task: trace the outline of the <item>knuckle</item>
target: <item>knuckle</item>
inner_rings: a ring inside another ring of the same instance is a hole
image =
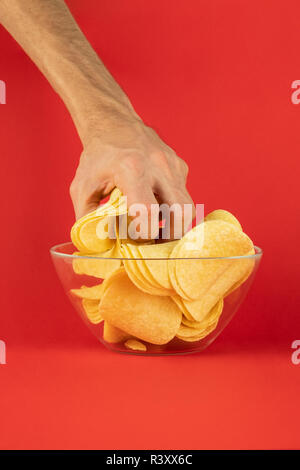
[[[120,168],[121,172],[125,170],[133,175],[138,178],[144,176],[145,172],[145,166],[142,160],[139,155],[133,154],[128,154],[124,156],[123,157],[120,162]]]
[[[187,177],[189,169],[188,165],[187,164],[185,161],[178,157],[180,162],[181,171],[184,177]]]
[[[168,181],[172,181],[177,172],[177,165],[176,161],[177,157],[171,149],[170,151],[156,150],[150,154],[150,160],[152,166],[159,175],[163,175]]]
[[[69,193],[72,199],[74,199],[77,193],[77,183],[75,179],[74,178],[69,187]]]
[[[169,159],[167,153],[164,151],[160,149],[158,149],[152,152],[152,159],[156,162],[160,164],[167,164],[169,163]]]
[[[173,197],[173,200],[177,203],[178,203],[184,208],[185,205],[188,205],[192,207],[192,210],[193,214],[195,211],[195,207],[194,203],[185,186],[183,184],[182,186],[174,188],[173,189],[172,193]]]

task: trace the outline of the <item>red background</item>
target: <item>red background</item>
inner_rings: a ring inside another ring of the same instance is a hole
[[[236,317],[219,338],[204,352],[193,356],[149,358],[118,355],[105,350],[84,326],[71,307],[54,272],[48,252],[51,245],[68,239],[74,216],[68,190],[81,150],[81,144],[65,107],[38,70],[4,29],[0,30],[0,78],[7,83],[7,105],[0,105],[1,177],[1,289],[0,338],[7,343],[7,365],[0,365],[0,445],[1,449],[90,448],[129,449],[136,448],[193,449],[210,448],[299,448],[300,394],[300,367],[291,363],[291,341],[300,338],[299,303],[299,208],[300,107],[291,103],[291,83],[299,78],[300,1],[253,0],[249,2],[237,0],[100,0],[70,0],[68,4],[88,38],[112,73],[128,94],[137,110],[188,163],[190,167],[189,188],[195,202],[205,203],[206,211],[224,207],[237,215],[246,231],[266,252],[251,291]]]

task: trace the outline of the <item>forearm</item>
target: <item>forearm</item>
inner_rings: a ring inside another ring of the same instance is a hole
[[[43,73],[64,102],[70,113],[83,143],[94,134],[101,135],[112,122],[120,123],[120,116],[126,120],[136,119],[137,117],[127,97],[105,67],[79,28],[65,4],[62,0],[0,0],[0,21],[27,53]]]
[[[62,0],[0,0],[0,21],[37,65],[60,96],[69,110],[82,141],[84,147],[76,173],[70,187],[70,191],[77,218],[97,208],[100,200],[107,195],[117,186],[127,198],[128,207],[136,203],[144,203],[148,209],[159,200],[171,206],[175,203],[183,205],[193,203],[185,187],[187,172],[187,166],[168,145],[161,140],[154,130],[144,124],[134,111],[128,98],[107,70],[80,30],[65,4]]]

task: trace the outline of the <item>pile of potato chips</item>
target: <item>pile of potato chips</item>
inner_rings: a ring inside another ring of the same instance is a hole
[[[118,233],[118,218],[127,214],[127,208],[122,202],[122,194],[116,188],[111,194],[109,201],[100,208],[76,221],[71,231],[71,240],[79,251],[74,253],[80,257],[73,259],[74,273],[99,278],[102,282],[92,287],[83,286],[78,289],[72,289],[70,293],[81,299],[83,309],[88,320],[95,325],[103,321],[103,339],[110,343],[124,343],[127,348],[138,351],[147,351],[147,344],[164,345],[176,338],[185,342],[196,342],[207,336],[216,328],[223,309],[223,299],[242,284],[250,275],[254,266],[254,258],[234,258],[254,254],[254,246],[249,237],[244,233],[237,219],[227,211],[217,210],[207,215],[204,221],[185,234],[180,240],[158,243],[146,241],[120,240]],[[102,231],[107,231],[108,225],[112,218],[116,221],[114,228],[115,239],[101,236]]]

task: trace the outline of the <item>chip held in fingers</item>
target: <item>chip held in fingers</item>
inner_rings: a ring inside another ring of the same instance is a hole
[[[101,253],[85,254],[87,253],[78,253],[78,258],[73,258],[73,269],[76,274],[81,275],[92,276],[96,278],[102,279],[106,279],[111,273],[118,269],[121,265],[120,254],[117,245],[114,245],[111,249],[105,252]]]

